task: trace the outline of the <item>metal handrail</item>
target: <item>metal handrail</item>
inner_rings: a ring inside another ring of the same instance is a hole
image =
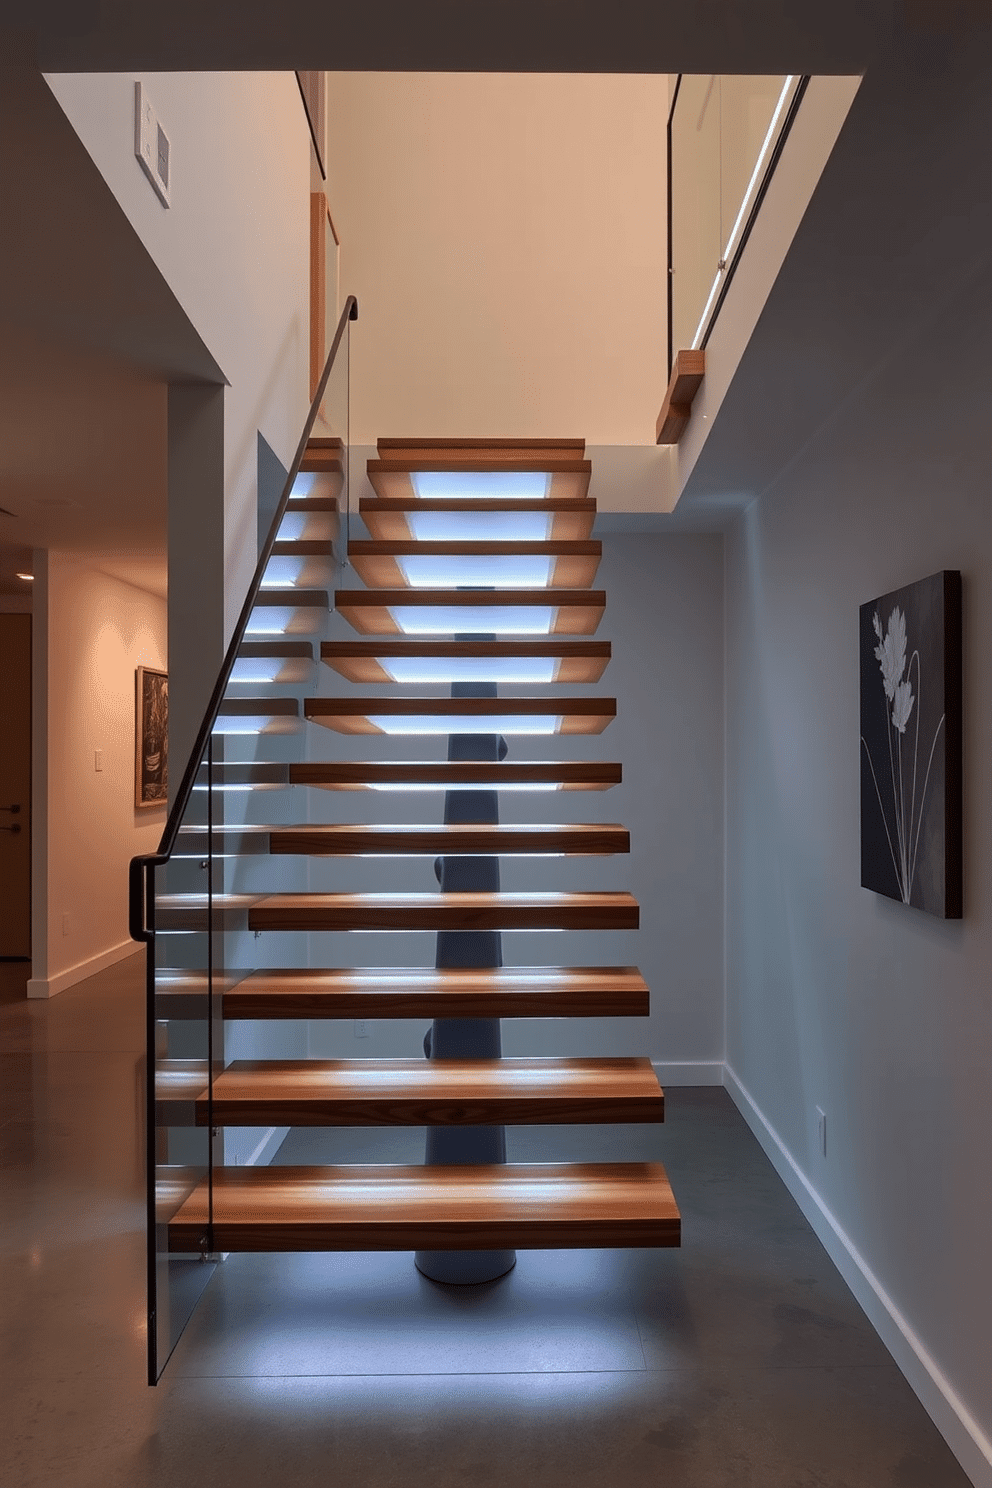
[[[150,928],[151,868],[169,862],[203,756],[213,730],[229,682],[278,532],[292,493],[347,324],[358,319],[358,301],[352,294],[346,300],[275,515],[264,543],[241,610],[163,832],[157,853],[132,857],[129,867],[129,935],[136,941],[149,942],[154,934]]]

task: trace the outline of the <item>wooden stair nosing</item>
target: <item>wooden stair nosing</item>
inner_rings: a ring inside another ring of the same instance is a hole
[[[287,893],[258,897],[248,911],[248,929],[261,931],[272,930],[350,931],[355,930],[451,930],[572,929],[581,930],[638,929],[639,904],[628,892],[588,893],[488,893],[480,892],[403,894]]]
[[[268,640],[249,639],[242,642],[238,650],[238,659],[269,659],[297,658],[314,661],[314,645],[312,641],[297,640],[286,637],[278,637]]]
[[[353,539],[348,546],[349,557],[407,556],[424,555],[438,557],[479,555],[516,557],[521,556],[553,557],[566,556],[602,558],[602,540],[531,540],[506,541],[461,539],[429,541],[409,540],[375,540]]]
[[[581,589],[551,591],[545,588],[514,589],[464,588],[432,589],[422,588],[384,588],[373,590],[339,590],[334,593],[335,607],[339,609],[352,608],[426,607],[509,608],[523,607],[556,608],[570,607],[605,608],[605,591]]]
[[[244,698],[225,696],[218,709],[219,716],[267,715],[291,717],[300,717],[299,700],[294,697],[273,696]]]
[[[231,1251],[366,1250],[640,1247],[679,1246],[680,1216],[665,1171],[658,1163],[623,1164],[517,1164],[498,1167],[407,1167],[396,1165],[340,1167],[247,1167],[215,1169],[211,1194],[206,1183],[199,1184],[169,1224],[169,1249],[174,1252]]]
[[[216,1074],[209,1094],[204,1088],[195,1097],[197,1125],[326,1126],[417,1126],[612,1124],[659,1123],[664,1120],[664,1096],[649,1059],[608,1057],[596,1059],[539,1057],[481,1060],[427,1060],[420,1058],[343,1060],[235,1060]]]
[[[380,454],[384,451],[437,449],[454,450],[526,450],[585,451],[585,440],[578,438],[541,438],[531,437],[518,439],[506,438],[489,439],[474,437],[425,437],[409,438],[392,437],[378,439],[376,447]]]
[[[591,475],[591,461],[568,454],[542,456],[539,451],[520,453],[508,452],[503,456],[487,454],[481,451],[463,459],[455,458],[449,451],[436,456],[427,451],[410,455],[398,451],[389,457],[367,460],[367,476],[440,473],[474,474],[503,473],[564,474]]]
[[[630,851],[630,832],[618,824],[471,824],[462,822],[427,826],[407,824],[336,824],[243,828],[233,828],[234,833],[256,832],[267,835],[268,852],[275,855],[344,856],[461,855],[525,855],[529,854],[600,855],[624,854]]]
[[[259,590],[254,603],[256,608],[261,607],[302,608],[306,607],[329,608],[330,598],[328,591],[316,589],[297,589],[287,586],[276,588],[263,588]]]
[[[483,513],[498,512],[555,514],[570,513],[595,517],[597,508],[595,501],[587,497],[556,496],[519,498],[434,496],[430,497],[406,496],[361,497],[359,501],[359,514],[364,517],[368,513]]]
[[[325,557],[334,558],[334,545],[331,540],[298,538],[300,539],[279,539],[273,545],[272,556],[315,557]]]
[[[347,679],[360,684],[395,682],[383,662],[402,660],[468,661],[537,660],[555,663],[550,681],[556,685],[596,682],[601,678],[613,654],[609,641],[560,641],[547,636],[530,640],[462,641],[411,638],[322,642],[320,661]]]
[[[545,696],[523,697],[472,697],[387,695],[379,697],[327,696],[305,697],[304,716],[313,720],[373,714],[396,717],[436,714],[456,718],[488,717],[493,715],[514,716],[557,716],[568,713],[580,717],[613,719],[616,715],[616,699],[596,696],[555,698]],[[292,703],[295,709],[297,699],[271,699],[270,701]]]
[[[610,1016],[629,1017],[648,1016],[651,997],[641,974],[633,967],[507,967],[496,969],[373,968],[257,970],[222,992],[225,1019],[281,1018],[588,1017]],[[206,985],[190,990],[177,982],[170,995],[199,997],[200,1017]]]
[[[407,785],[412,788],[425,783],[441,786],[479,783],[497,788],[530,783],[560,783],[562,789],[607,789],[622,781],[622,766],[616,762],[534,761],[393,761],[294,762],[287,767],[289,783],[329,789],[371,788],[377,785]]]

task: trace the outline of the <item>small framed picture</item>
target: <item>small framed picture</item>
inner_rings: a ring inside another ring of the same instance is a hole
[[[136,670],[136,722],[135,807],[140,808],[165,806],[168,795],[168,676],[166,672],[139,666]]]

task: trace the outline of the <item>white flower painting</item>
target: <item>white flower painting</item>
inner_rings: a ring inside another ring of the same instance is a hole
[[[960,575],[944,572],[861,607],[862,885],[947,918],[960,912]]]

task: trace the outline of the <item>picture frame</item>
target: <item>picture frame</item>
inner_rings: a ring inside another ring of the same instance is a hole
[[[860,606],[861,886],[944,919],[962,917],[962,638],[961,573],[946,569]]]
[[[137,809],[165,807],[168,797],[168,672],[140,666],[136,669],[135,784],[135,805]]]

